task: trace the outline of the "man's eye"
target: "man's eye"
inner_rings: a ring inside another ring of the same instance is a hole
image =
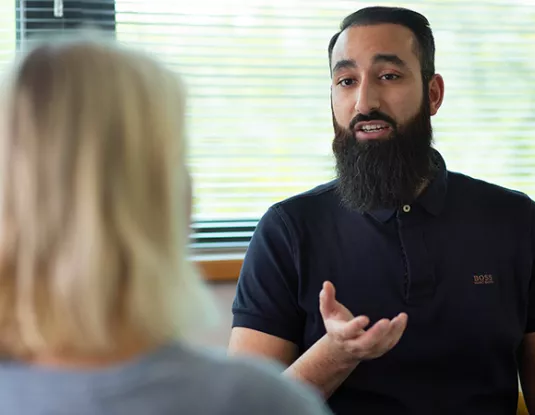
[[[391,80],[396,80],[400,78],[400,76],[395,74],[385,74],[380,77],[380,78],[386,80],[390,81]]]
[[[338,82],[339,85],[344,86],[349,86],[354,84],[355,82],[355,80],[350,78],[344,78]]]

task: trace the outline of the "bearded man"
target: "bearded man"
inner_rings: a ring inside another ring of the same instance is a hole
[[[444,96],[444,81],[434,68],[435,43],[428,20],[420,14],[403,8],[367,7],[346,17],[328,47],[331,78],[331,101],[334,130],[333,146],[338,179],[273,205],[260,220],[245,257],[233,306],[234,321],[229,347],[229,354],[254,354],[279,361],[285,367],[284,374],[312,385],[321,391],[334,413],[339,415],[362,414],[431,414],[514,415],[517,410],[519,374],[528,407],[535,414],[535,204],[527,195],[447,170],[443,157],[433,147],[431,119],[439,110]]]

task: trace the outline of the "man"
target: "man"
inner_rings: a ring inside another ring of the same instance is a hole
[[[431,117],[439,111],[444,94],[444,81],[434,68],[434,39],[426,17],[407,9],[375,7],[360,10],[346,18],[328,46],[332,79],[331,98],[335,138],[333,144],[339,179],[272,206],[259,223],[245,258],[233,308],[234,318],[229,354],[251,353],[276,359],[289,367],[284,373],[320,388],[335,414],[515,414],[518,396],[518,371],[529,409],[535,414],[535,205],[526,195],[448,171],[440,154],[432,148]]]

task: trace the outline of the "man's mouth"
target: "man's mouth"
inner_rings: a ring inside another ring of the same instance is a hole
[[[386,138],[390,135],[391,130],[392,130],[389,124],[382,122],[375,122],[363,122],[356,125],[355,131],[355,135],[357,139],[362,140]]]
[[[366,125],[361,128],[362,131],[366,132],[379,131],[384,129],[389,128],[388,126],[376,124],[371,124],[373,125]]]

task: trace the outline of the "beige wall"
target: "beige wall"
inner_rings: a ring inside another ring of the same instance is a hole
[[[233,299],[235,294],[236,284],[234,283],[211,283],[209,286],[214,296],[219,312],[219,317],[220,317],[218,326],[204,333],[195,334],[191,340],[193,343],[205,346],[212,346],[226,348],[228,343],[231,328],[232,318],[231,308]]]

